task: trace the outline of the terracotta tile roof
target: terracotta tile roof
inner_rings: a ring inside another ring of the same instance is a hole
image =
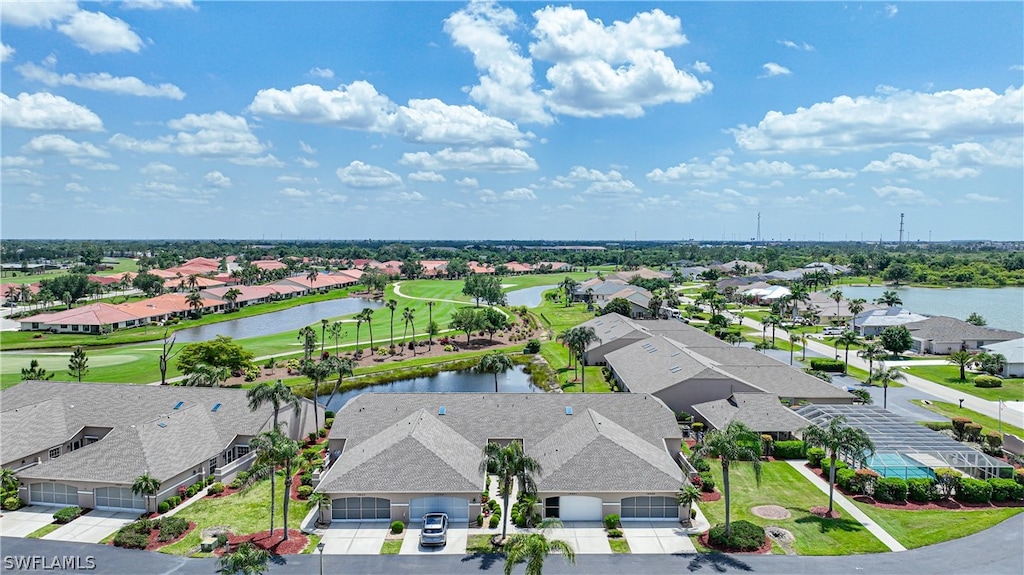
[[[286,269],[287,265],[279,261],[271,260],[260,260],[251,262],[252,265],[262,270],[267,271]]]
[[[19,323],[42,323],[54,325],[106,325],[139,319],[139,316],[130,313],[117,306],[104,303],[94,303],[85,306],[57,312],[41,314],[20,319]]]

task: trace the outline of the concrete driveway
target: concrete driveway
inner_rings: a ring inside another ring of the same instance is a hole
[[[8,537],[23,537],[53,522],[53,515],[60,507],[53,506],[31,505],[15,511],[3,511],[0,517],[0,535]]]
[[[632,554],[665,554],[694,553],[695,549],[689,536],[678,521],[624,521],[621,526],[625,538],[629,545]]]
[[[449,554],[462,555],[466,554],[468,534],[468,523],[449,523],[447,545],[440,547],[424,547],[419,544],[421,525],[417,524],[411,525],[406,529],[400,554]]]
[[[587,522],[583,521],[573,522],[564,522],[562,528],[548,529],[548,537],[566,541],[571,545],[577,554],[608,554],[612,553],[604,527],[602,522]]]
[[[138,519],[138,514],[134,513],[94,510],[61,527],[43,537],[45,539],[84,543],[98,543],[125,525]]]
[[[391,526],[388,522],[376,521],[378,522],[343,522],[333,523],[326,531],[322,539],[325,546],[323,554],[342,555],[378,555]]]

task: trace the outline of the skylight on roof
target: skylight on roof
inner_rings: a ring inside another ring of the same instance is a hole
[[[573,409],[571,406],[567,406],[566,405],[565,410],[566,415],[572,415],[573,413]]]
[[[217,412],[222,405],[221,403],[216,403],[218,404],[215,404],[211,411],[213,412]]]
[[[440,406],[438,412],[439,415],[445,415],[446,413],[446,406]]]
[[[180,409],[183,406],[184,402],[185,401],[181,401],[177,402],[173,409],[176,410]]]
[[[159,422],[157,425],[161,428],[165,428],[167,427],[167,423],[163,422]]]

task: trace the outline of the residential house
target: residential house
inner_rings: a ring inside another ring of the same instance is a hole
[[[1024,338],[1018,338],[1016,339],[980,346],[986,353],[994,354],[998,353],[1004,356],[1006,360],[1006,364],[1001,374],[1004,377],[1017,378],[1024,377]]]
[[[944,316],[934,316],[921,321],[906,324],[905,326],[910,332],[913,342],[912,350],[918,353],[946,355],[960,350],[979,351],[983,346],[1021,338],[1024,334],[1019,332],[974,325],[958,319]]]
[[[146,323],[144,319],[137,315],[118,306],[101,302],[86,305],[71,309],[34,315],[17,320],[21,331],[48,331],[56,333],[83,333],[98,334],[107,329],[114,330],[134,327]]]
[[[925,320],[928,316],[913,313],[909,310],[899,307],[888,307],[865,304],[866,309],[869,305],[875,309],[867,309],[857,315],[854,322],[856,331],[860,336],[878,336],[887,327],[903,325]]]
[[[769,435],[775,440],[789,440],[811,422],[780,402],[778,396],[766,393],[737,392],[726,398],[693,405],[693,415],[711,429],[724,429],[732,422],[742,423],[757,433]]]

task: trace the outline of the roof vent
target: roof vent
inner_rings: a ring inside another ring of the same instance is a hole
[[[213,412],[217,412],[222,405],[221,403],[218,403],[214,405],[211,411]]]
[[[158,427],[162,428],[166,428],[167,427],[167,423],[165,422],[161,422],[157,423]]]
[[[438,415],[445,415],[446,413],[446,407],[444,406],[440,406],[438,411]]]
[[[649,353],[653,353],[657,351],[657,348],[655,347],[650,347],[652,348],[648,348],[647,351]]]
[[[567,406],[566,405],[565,410],[566,415],[572,415],[573,413],[573,409],[571,406]]]
[[[673,365],[670,369],[669,368],[670,372],[675,373],[679,372],[681,369],[681,367],[677,365]]]
[[[185,401],[180,401],[176,403],[173,409],[176,410],[180,409],[183,406],[184,402]]]

